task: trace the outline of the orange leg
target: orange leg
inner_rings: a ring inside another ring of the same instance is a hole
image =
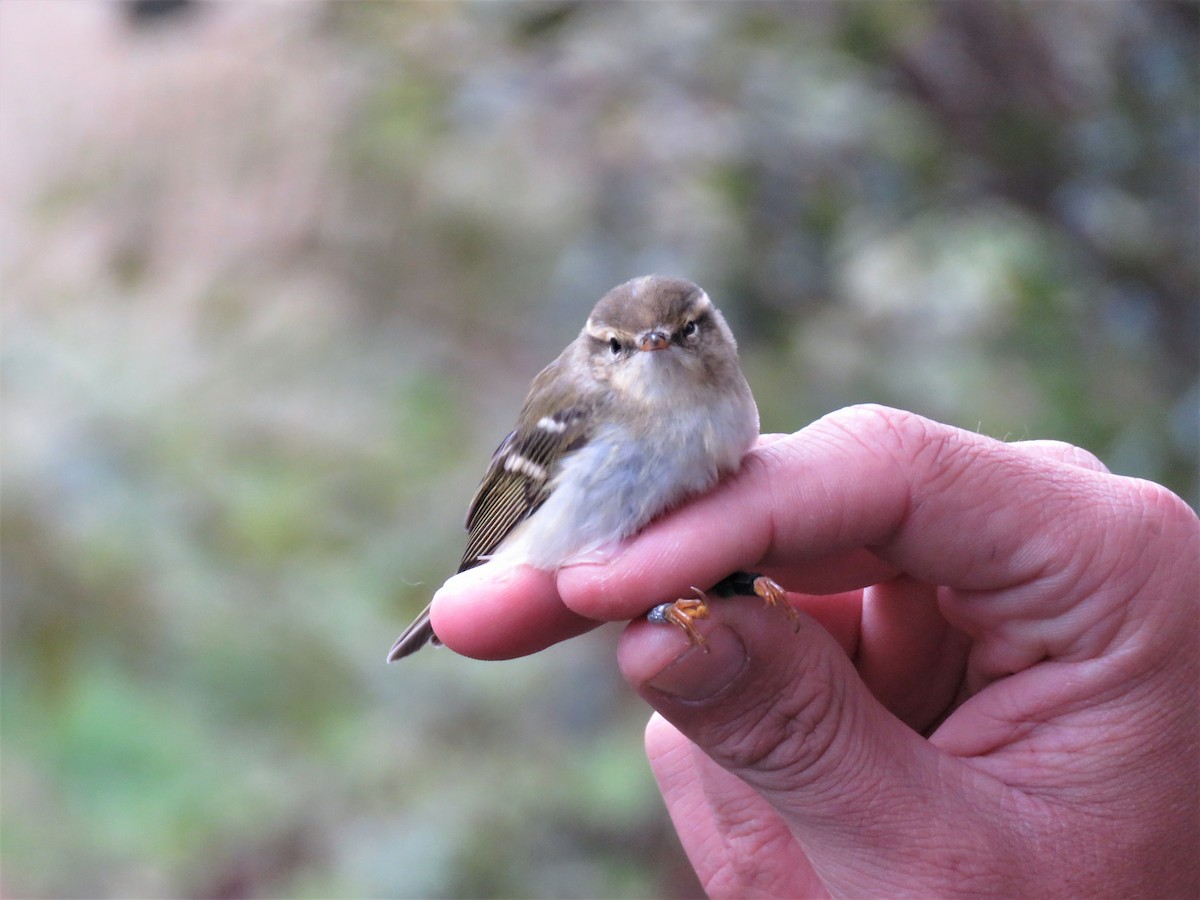
[[[754,594],[762,598],[769,607],[781,607],[788,619],[793,625],[795,631],[799,631],[801,623],[799,612],[788,601],[786,591],[774,580],[761,575],[754,578],[752,585]]]
[[[780,608],[792,624],[795,631],[799,631],[802,619],[799,613],[789,602],[786,590],[771,578],[755,573],[737,572],[717,583],[710,591],[719,597],[754,596],[761,598],[768,606]],[[672,603],[664,603],[653,608],[647,617],[652,622],[674,624],[684,631],[692,645],[705,645],[704,639],[694,625],[697,620],[708,617],[708,595],[698,588],[693,587],[698,599],[680,599]]]
[[[657,623],[670,623],[682,629],[691,645],[701,647],[708,652],[705,639],[695,626],[695,622],[708,617],[707,596],[700,589],[692,587],[700,597],[693,599],[679,599],[673,602],[661,604],[653,608],[647,615],[649,621]]]

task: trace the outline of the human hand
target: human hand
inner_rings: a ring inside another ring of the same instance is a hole
[[[834,413],[794,435],[763,441],[729,482],[653,524],[608,562],[577,565],[552,573],[484,566],[453,578],[435,599],[436,632],[455,650],[487,659],[526,654],[606,620],[625,619],[739,569],[765,572],[787,587],[805,618],[797,634],[780,613],[752,600],[717,601],[701,626],[711,653],[689,645],[676,630],[633,621],[618,647],[622,673],[657,711],[646,732],[647,751],[684,847],[710,895],[771,896],[936,894],[1196,896],[1200,889],[1200,705],[1197,692],[1200,643],[1200,522],[1184,502],[1156,484],[1114,476],[1082,449],[1049,442],[1003,443],[893,410],[865,406]]]

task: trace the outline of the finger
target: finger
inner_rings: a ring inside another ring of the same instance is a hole
[[[435,593],[431,606],[431,620],[439,640],[458,653],[478,659],[507,659],[528,655],[592,629],[602,622],[581,616],[564,606],[557,592],[553,574],[527,567],[488,563],[453,576]],[[852,595],[792,595],[792,601],[822,623],[843,645],[847,654],[854,653],[858,635],[859,609],[856,592]],[[619,608],[607,612],[611,621],[641,616],[645,606],[627,615]]]
[[[478,659],[507,659],[530,654],[594,628],[598,622],[582,618],[565,607],[559,598],[553,574],[528,567],[487,563],[453,576],[435,593],[431,606],[431,621],[439,640],[458,653]]]
[[[1108,473],[1109,469],[1101,460],[1087,450],[1065,442],[1050,440],[1033,440],[1015,442],[1008,445],[1013,449],[1034,458],[1051,460],[1095,472]]]
[[[765,446],[780,440],[785,439],[790,435],[783,433],[777,433],[773,432],[760,434],[756,441],[756,446]]]
[[[848,433],[855,425],[829,417],[796,434],[757,446],[745,459],[739,472],[710,492],[650,525],[613,559],[566,566],[559,572],[558,587],[566,605],[588,618],[630,618],[662,599],[688,595],[692,585],[709,586],[734,571],[777,567],[787,571],[786,588],[815,594],[856,589],[898,574],[899,568],[872,551],[899,525],[907,508],[908,486],[897,477],[897,464]]]
[[[588,631],[601,621],[625,620],[642,615],[659,600],[619,604],[593,610],[597,615],[590,619],[564,607],[550,575],[527,567],[507,567],[489,562],[453,576],[435,595],[430,616],[440,641],[461,654],[482,659],[507,659],[529,654]],[[857,617],[857,611],[835,610],[831,604],[815,601],[817,615],[828,614],[830,627],[851,646],[854,638],[848,626],[849,616]],[[838,580],[823,581],[814,575],[807,580],[815,591],[828,592],[840,589]],[[865,561],[847,567],[855,571],[880,568],[878,562],[856,552],[850,554]],[[787,438],[784,434],[760,435],[758,445],[765,446]],[[593,554],[589,560],[609,558],[604,554]]]
[[[647,724],[645,740],[646,752],[660,790],[688,857],[708,897],[744,897],[748,896],[807,897],[823,893],[820,882],[782,817],[775,811],[763,797],[738,778],[719,767],[667,721],[655,713]]]
[[[572,566],[559,571],[558,588],[565,604],[591,619],[645,607],[647,599],[685,595],[691,584],[712,583],[732,571],[786,565],[799,574],[808,567],[822,583],[862,587],[902,572],[917,580],[959,589],[940,598],[944,615],[952,604],[955,625],[970,635],[994,630],[1000,621],[1020,621],[1020,633],[1007,635],[979,659],[984,680],[1026,667],[1046,656],[1071,650],[1090,622],[1081,618],[1060,622],[1108,570],[1090,571],[1097,518],[1133,504],[1129,482],[1082,468],[1039,461],[1005,443],[888,408],[858,407],[833,414],[788,438],[754,449],[735,478],[648,528],[610,563]],[[1132,562],[1147,576],[1162,559],[1165,542],[1155,539],[1157,552]],[[804,584],[785,583],[785,587],[807,591]],[[1154,521],[1139,523],[1149,533]],[[969,602],[986,594],[988,603]]]
[[[966,776],[961,761],[945,758],[873,700],[840,648],[824,630],[806,618],[798,634],[779,627],[778,613],[748,599],[716,606],[711,619],[700,622],[709,649],[688,646],[682,636],[638,621],[627,629],[618,648],[622,674],[656,710],[721,768],[763,798],[774,812],[762,834],[753,832],[753,823],[761,819],[748,794],[727,780],[707,780],[709,810],[690,853],[702,856],[720,834],[740,834],[755,852],[759,845],[772,848],[807,877],[772,818],[781,818],[832,892],[856,895],[903,892],[903,877],[927,879],[926,893],[948,892],[962,873],[939,861],[967,858],[986,849],[995,858],[997,841],[983,775]],[[681,803],[681,818],[699,802],[694,789],[674,782],[683,767],[677,752],[655,767],[669,769],[664,791]],[[969,782],[975,798],[969,802],[959,790]],[[712,865],[717,870],[730,867],[720,856]]]

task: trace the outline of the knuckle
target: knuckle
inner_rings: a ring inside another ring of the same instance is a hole
[[[1193,570],[1200,557],[1200,522],[1195,511],[1180,497],[1162,485],[1141,479],[1124,479],[1130,490],[1132,511],[1131,526],[1134,533],[1134,542],[1144,547],[1156,547],[1175,561],[1188,560]]]
[[[926,444],[931,431],[937,429],[934,423],[914,413],[873,404],[860,404],[836,411],[819,420],[821,424],[872,450],[882,450],[895,457],[911,457],[915,449]]]
[[[1200,525],[1196,512],[1179,496],[1163,485],[1140,479],[1130,479],[1135,495],[1144,507],[1154,518],[1162,521],[1165,526],[1195,535]]]
[[[827,416],[822,422],[837,433],[840,439],[852,441],[874,459],[874,464],[883,469],[912,474],[921,480],[936,479],[944,475],[952,476],[961,469],[951,464],[953,458],[971,449],[971,437],[958,429],[938,423],[914,413],[871,404],[848,407]]]
[[[1048,459],[1091,471],[1107,474],[1110,470],[1096,455],[1085,449],[1064,441],[1052,440],[1017,441],[1010,445],[1013,449],[1036,458]]]

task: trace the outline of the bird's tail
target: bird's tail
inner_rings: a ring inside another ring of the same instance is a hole
[[[396,661],[416,652],[428,643],[440,644],[432,627],[430,617],[430,607],[427,606],[413,622],[405,630],[393,645],[387,657],[387,663]]]

